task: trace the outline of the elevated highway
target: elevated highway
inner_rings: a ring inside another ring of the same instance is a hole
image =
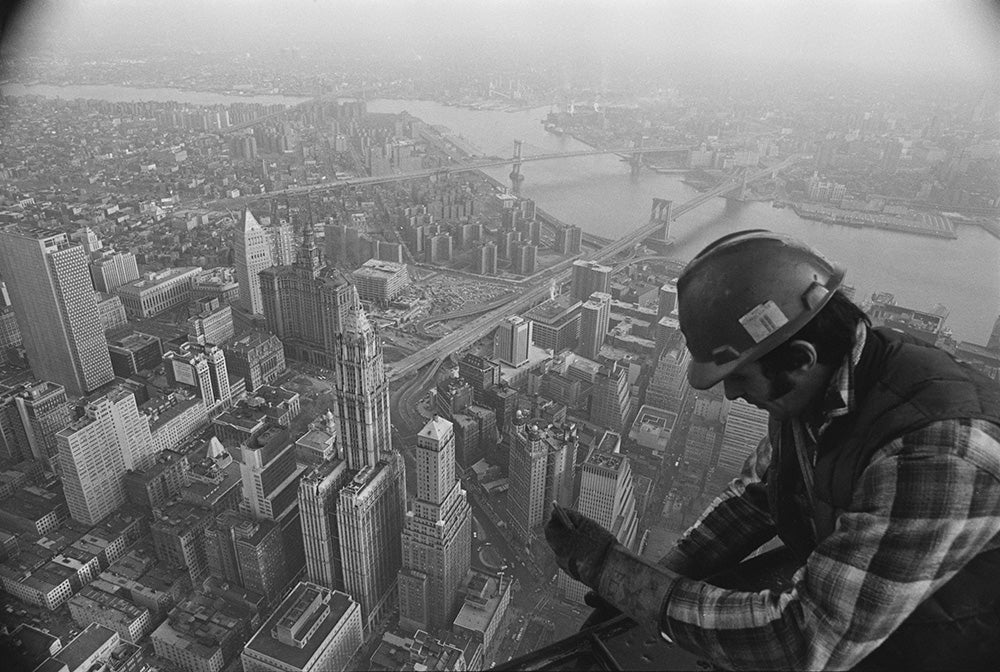
[[[542,301],[549,294],[549,284],[553,281],[560,283],[567,281],[570,277],[573,259],[567,259],[537,276],[534,287],[528,288],[521,294],[471,321],[461,328],[443,337],[434,343],[402,359],[387,366],[387,375],[392,380],[406,377],[429,363],[447,356],[451,353],[469,346],[484,336],[504,318],[518,313]],[[652,221],[589,255],[583,254],[582,258],[600,262],[605,262],[664,228],[664,221]],[[742,177],[729,180],[703,193],[673,209],[673,219],[687,213],[714,198],[739,188],[744,181]],[[747,173],[744,179],[748,183],[757,180],[786,168],[800,159],[799,155],[793,155],[775,165]]]

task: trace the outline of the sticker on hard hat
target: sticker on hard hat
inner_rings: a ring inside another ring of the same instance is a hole
[[[740,323],[755,342],[759,343],[787,323],[788,319],[782,311],[771,299],[758,305],[739,318]]]

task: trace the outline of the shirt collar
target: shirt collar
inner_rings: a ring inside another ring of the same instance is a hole
[[[855,370],[860,360],[867,338],[867,327],[865,321],[859,321],[856,327],[853,348],[842,364],[834,374],[825,396],[822,412],[824,425],[832,419],[846,415],[855,409]]]

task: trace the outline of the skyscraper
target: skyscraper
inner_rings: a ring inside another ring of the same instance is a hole
[[[646,391],[645,403],[655,407],[674,412],[679,412],[685,393],[691,388],[687,383],[686,375],[690,360],[690,352],[680,343],[675,343],[673,347],[666,350],[659,359]]]
[[[259,272],[272,267],[271,244],[268,234],[248,208],[245,208],[236,229],[234,244],[234,262],[237,279],[240,287],[240,303],[249,314],[261,314],[263,310]]]
[[[611,295],[600,292],[595,292],[581,305],[580,322],[580,337],[577,352],[584,357],[596,361],[607,332],[610,320],[610,313]]]
[[[627,430],[626,423],[631,410],[631,400],[629,394],[628,369],[615,362],[609,366],[601,367],[594,382],[591,401],[590,419],[595,424],[623,434]]]
[[[366,635],[395,603],[397,576],[401,563],[401,537],[405,507],[405,471],[401,455],[392,449],[389,410],[389,389],[383,359],[382,342],[355,296],[344,320],[343,331],[335,335],[335,412],[343,454],[353,478],[339,492],[337,515],[345,590],[360,603]]]
[[[117,253],[112,250],[106,250],[101,258],[91,262],[89,268],[90,274],[94,288],[105,293],[113,293],[117,288],[140,278],[136,257],[129,252]]]
[[[471,508],[456,476],[455,461],[455,437],[452,422],[435,415],[417,435],[416,462],[416,495],[405,518],[402,542],[403,566],[399,574],[400,621],[405,627],[428,630],[450,626],[462,598],[458,590],[470,567],[471,541]]]
[[[563,506],[571,506],[573,491],[573,467],[579,442],[576,427],[570,423],[561,426],[547,425],[540,419],[527,420],[527,416],[520,411],[509,430],[511,435],[509,461],[510,486],[508,499],[513,531],[524,544],[529,544],[533,537],[534,530],[546,520],[551,512],[551,502],[556,501]]]
[[[581,467],[580,490],[576,510],[596,521],[615,536],[617,540],[630,550],[634,550],[638,529],[638,519],[631,468],[627,457],[618,453],[594,451]],[[560,573],[559,581],[562,594],[567,599],[582,602],[584,594],[589,590],[585,585],[572,579],[564,573]]]
[[[42,461],[47,467],[55,471],[59,472],[58,443],[55,434],[70,424],[72,417],[72,409],[63,386],[45,381],[26,385],[17,394],[15,401],[17,410],[31,456]]]
[[[214,521],[205,531],[206,549],[208,564],[213,575],[226,581],[230,581],[264,596],[272,604],[288,578],[286,574],[281,531],[278,525],[272,521],[255,519],[235,511],[228,510],[217,514]]]
[[[12,224],[0,231],[0,272],[5,280],[32,370],[37,378],[58,383],[72,396],[81,396],[111,381],[114,377],[87,265],[87,255],[82,246],[71,244],[64,233],[39,228],[24,229]]]
[[[296,252],[294,241],[294,232],[292,224],[284,220],[281,220],[277,223],[272,225],[266,229],[271,247],[271,256],[272,262],[276,265],[291,265],[294,261]]]
[[[494,337],[494,357],[509,366],[517,367],[528,361],[528,352],[532,337],[532,323],[519,316],[511,316],[504,319],[497,328]]]
[[[305,474],[299,483],[298,498],[306,562],[306,573],[308,580],[330,589],[343,590],[344,585],[343,569],[340,548],[340,538],[337,520],[337,506],[340,489],[350,477],[343,459],[336,458],[321,463]]]
[[[333,369],[338,335],[342,330],[347,310],[358,301],[354,287],[348,283],[342,273],[331,267],[324,266],[321,254],[313,239],[311,229],[307,228],[302,244],[294,264],[269,268],[260,273],[260,288],[267,329],[279,338],[284,346],[286,357]]]
[[[85,416],[59,432],[57,437],[64,489],[71,516],[81,523],[95,525],[125,502],[124,475],[128,469],[144,469],[152,465],[154,458],[148,420],[138,412],[133,394],[125,388],[117,388],[85,403]]]
[[[756,407],[741,399],[724,401],[725,424],[720,452],[711,476],[711,481],[720,486],[724,485],[739,473],[746,459],[767,433],[769,416],[767,411]]]
[[[590,261],[577,260],[572,264],[571,289],[571,297],[577,300],[585,301],[595,292],[610,293],[610,278],[612,270],[610,267],[601,265],[596,262]]]

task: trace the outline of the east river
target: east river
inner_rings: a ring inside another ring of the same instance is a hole
[[[951,312],[946,322],[958,339],[984,344],[1000,311],[1000,241],[976,226],[958,226],[956,241],[866,228],[860,229],[802,219],[790,209],[777,209],[765,202],[735,202],[718,198],[686,214],[672,224],[671,235],[675,240],[674,253],[678,259],[687,259],[718,236],[741,229],[764,228],[801,237],[847,268],[847,283],[855,287],[860,300],[879,290],[893,293],[900,304],[922,311],[941,303]],[[675,175],[664,175],[646,171],[632,178],[626,165],[616,156],[592,156],[522,164],[522,193],[552,215],[594,234],[614,238],[648,221],[652,199],[658,197],[681,203],[698,194]],[[524,155],[586,149],[586,145],[568,136],[548,133],[541,122],[548,108],[512,112],[470,110],[427,101],[378,99],[367,102],[370,112],[396,113],[406,111],[432,125],[444,126],[490,155],[511,156],[514,138],[525,142]],[[141,89],[108,85],[66,86],[4,84],[0,89],[6,95],[32,94],[66,98],[83,97],[115,101],[146,100],[209,104],[239,102],[292,103],[301,99],[281,96],[240,96],[169,89]],[[510,168],[490,170],[492,176],[505,182]]]

